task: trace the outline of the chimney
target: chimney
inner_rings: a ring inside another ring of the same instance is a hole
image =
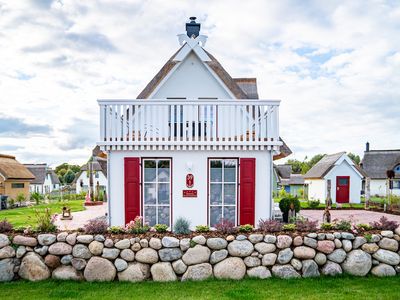
[[[187,36],[190,38],[194,37],[195,39],[198,35],[199,37],[200,27],[200,23],[196,23],[196,17],[191,17],[188,19],[192,20],[188,23],[186,23],[186,28]]]
[[[369,142],[366,142],[366,148],[365,152],[369,152],[370,150],[370,146]]]

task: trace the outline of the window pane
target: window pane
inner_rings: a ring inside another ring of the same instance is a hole
[[[224,181],[227,182],[236,182],[236,169],[231,167],[227,168],[228,167],[225,167],[224,172]]]
[[[210,187],[210,203],[211,205],[215,205],[222,204],[222,184],[211,184]]]
[[[215,207],[210,207],[210,225],[213,227],[220,222],[220,221],[222,217],[222,208],[221,206],[217,206]]]
[[[235,184],[224,184],[224,204],[235,204],[236,200],[236,197]]]
[[[210,163],[211,168],[210,169],[210,176],[211,182],[222,182],[222,161],[218,160],[212,160]]]
[[[165,224],[169,226],[170,226],[169,222],[169,218],[170,208],[169,206],[159,206],[158,209],[158,223],[161,224]]]
[[[147,222],[149,226],[154,226],[156,223],[156,207],[154,206],[145,206],[144,208],[145,222]]]
[[[339,185],[344,185],[344,186],[348,185],[348,178],[340,178],[339,181]]]
[[[154,161],[150,161],[146,160],[144,163],[145,168],[144,171],[144,178],[145,182],[154,182],[156,179],[156,162]]]
[[[162,160],[158,162],[158,181],[161,182],[169,182],[170,180],[170,161],[168,160]]]
[[[144,186],[144,203],[147,204],[156,204],[156,184],[152,183],[145,183]]]
[[[224,220],[227,220],[235,224],[235,207],[233,206],[225,206],[224,209]]]
[[[158,186],[158,204],[169,204],[170,184],[168,183],[159,183]]]

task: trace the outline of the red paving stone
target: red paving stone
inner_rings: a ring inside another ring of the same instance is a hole
[[[386,216],[390,220],[396,221],[400,223],[400,215],[395,215],[384,213],[371,211],[361,210],[330,210],[331,215],[331,219],[348,219],[352,218],[356,223],[369,223],[374,221],[378,221],[382,216]],[[324,210],[301,210],[300,215],[312,220],[318,220],[321,224]]]

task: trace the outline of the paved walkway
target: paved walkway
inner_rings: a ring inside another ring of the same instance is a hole
[[[386,216],[390,220],[396,221],[400,223],[400,215],[395,215],[378,212],[362,210],[330,210],[332,220],[337,219],[349,219],[352,217],[356,223],[369,223],[374,221],[378,221],[382,216]],[[318,220],[321,224],[324,211],[325,210],[301,210],[299,214],[311,220]]]
[[[57,227],[61,230],[74,230],[79,228],[83,228],[86,223],[91,219],[97,218],[98,217],[105,216],[105,215],[107,211],[107,203],[102,204],[104,205],[94,206],[87,206],[84,211],[74,212],[72,213],[73,219],[71,220],[62,220],[58,219],[56,222]]]

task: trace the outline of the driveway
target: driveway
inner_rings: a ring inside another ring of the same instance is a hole
[[[79,228],[83,228],[86,223],[91,219],[97,218],[98,217],[105,216],[105,215],[107,211],[107,203],[103,203],[103,205],[95,206],[88,206],[84,208],[87,208],[83,211],[75,212],[72,213],[73,219],[71,220],[61,220],[59,217],[55,223],[60,230],[75,230]]]
[[[344,210],[330,210],[332,220],[337,219],[348,219],[352,218],[356,223],[369,223],[374,221],[378,221],[382,216],[386,216],[389,220],[396,221],[400,223],[400,215],[395,215],[378,212],[362,210],[348,210],[342,209]],[[320,224],[322,221],[324,210],[301,210],[300,215],[305,217],[311,220],[318,220]]]

